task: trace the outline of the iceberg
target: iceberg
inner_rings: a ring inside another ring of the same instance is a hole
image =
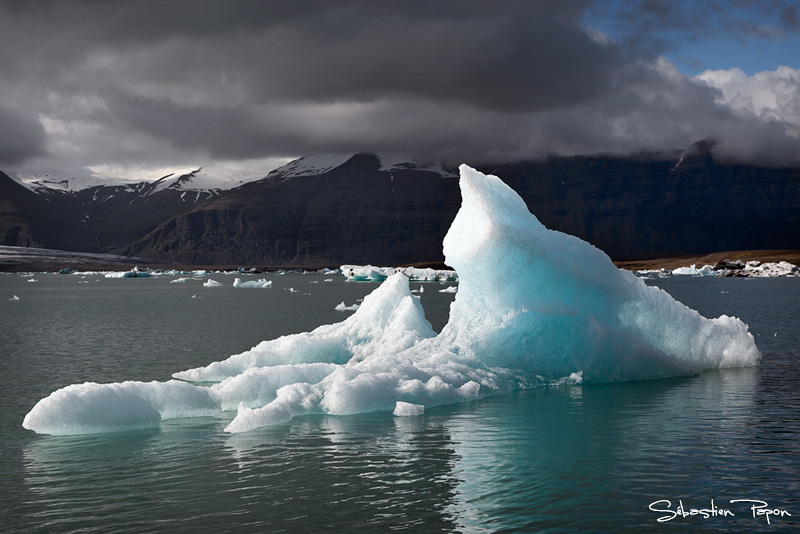
[[[272,287],[272,281],[264,279],[260,279],[253,281],[242,281],[241,278],[235,278],[233,283],[233,287],[238,288],[268,288]]]
[[[761,356],[745,323],[733,317],[705,318],[657,288],[648,286],[632,272],[618,270],[603,252],[580,239],[545,228],[528,210],[523,200],[498,178],[461,165],[462,204],[442,244],[447,264],[456,269],[459,284],[447,324],[437,336],[427,321],[418,296],[411,294],[409,277],[400,272],[386,273],[386,278],[348,319],[307,332],[265,341],[250,350],[202,367],[175,373],[172,380],[160,385],[139,383],[69,386],[40,401],[25,418],[24,427],[41,433],[77,433],[113,430],[124,426],[151,425],[164,418],[235,409],[237,414],[224,430],[235,433],[281,423],[308,412],[344,415],[374,411],[391,412],[401,416],[423,414],[427,407],[466,401],[528,387],[647,379],[699,373],[707,369],[755,365]],[[92,394],[80,396],[81,386]]]
[[[105,278],[140,278],[151,277],[151,273],[147,270],[142,270],[137,266],[129,271],[119,272],[111,272],[104,274]]]
[[[369,265],[365,266],[351,265],[342,265],[338,270],[344,275],[347,281],[356,282],[377,282],[382,281],[392,274],[400,272],[407,276],[411,281],[429,281],[452,282],[457,281],[457,274],[455,271],[429,268],[405,267],[377,267]]]
[[[171,380],[166,382],[128,382],[108,384],[86,383],[67,386],[39,401],[23,420],[23,427],[34,430],[38,433],[58,435],[83,434],[138,429],[156,426],[163,420],[178,418],[209,415],[219,412],[219,402],[210,388],[201,388],[179,381]]]
[[[680,267],[671,271],[672,276],[683,276],[687,275],[694,276],[713,276],[717,274],[711,265],[705,265],[698,269],[694,263],[690,267]]]
[[[756,277],[796,277],[800,276],[800,269],[797,265],[784,261],[773,263],[761,263],[756,261],[752,261],[747,263],[743,271],[747,276]]]
[[[424,414],[424,406],[415,404],[398,401],[392,415],[402,417],[422,415]]]

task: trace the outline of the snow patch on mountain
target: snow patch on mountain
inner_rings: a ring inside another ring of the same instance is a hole
[[[353,157],[353,154],[340,155],[338,154],[318,154],[304,156],[274,170],[268,174],[269,178],[285,180],[290,178],[304,176],[314,176],[325,173],[338,167]]]
[[[302,157],[272,171],[267,177],[273,181],[283,181],[291,178],[300,177],[316,176],[330,171],[342,165],[353,158],[356,154],[339,155],[335,154],[317,154]],[[445,169],[439,164],[431,164],[419,162],[407,155],[401,154],[383,154],[381,155],[373,155],[380,163],[379,171],[391,173],[402,170],[421,170],[433,172],[443,176],[459,177],[456,169],[450,170]]]
[[[53,171],[34,173],[35,172],[10,170],[6,173],[19,184],[36,193],[51,193],[55,191],[68,192],[74,192],[93,187],[111,185],[126,185],[133,186],[134,182],[130,180],[118,179],[112,181],[106,178],[89,174],[76,174],[65,172]]]
[[[446,169],[440,164],[433,164],[416,161],[416,159],[407,155],[397,154],[383,154],[377,157],[381,164],[380,171],[392,172],[402,170],[421,170],[433,172],[443,176],[459,177],[458,169]]]
[[[222,166],[210,166],[208,167],[188,167],[178,168],[173,171],[163,170],[152,178],[138,174],[136,178],[123,176],[118,173],[109,174],[107,170],[98,168],[96,172],[82,174],[54,171],[42,172],[18,171],[11,170],[7,174],[15,181],[34,192],[48,194],[57,191],[71,193],[95,187],[125,187],[127,192],[148,195],[167,189],[186,191],[211,192],[232,189],[253,181],[263,179],[269,172],[268,168],[245,169]]]
[[[157,180],[153,193],[165,189],[169,189],[185,191],[198,191],[227,190],[235,188],[249,182],[263,179],[268,173],[268,169],[238,169],[222,166],[208,166],[210,167],[188,168],[179,169]]]

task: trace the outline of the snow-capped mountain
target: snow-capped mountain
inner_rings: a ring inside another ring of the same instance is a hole
[[[57,175],[26,180],[27,188],[0,172],[0,244],[91,252],[116,253],[184,264],[251,265],[337,265],[343,263],[401,264],[442,260],[441,241],[460,203],[455,169],[423,164],[398,156],[352,155],[301,157],[269,173],[235,176],[204,168],[179,169],[151,181],[87,186]],[[645,255],[767,248],[800,250],[800,169],[773,169],[718,163],[700,143],[693,149],[673,156],[613,157],[608,156],[552,157],[544,161],[522,162],[480,169],[502,178],[525,199],[532,212],[548,227],[579,236],[617,258]],[[222,175],[228,187],[216,187]]]
[[[275,169],[268,174],[265,180],[275,183],[298,177],[311,177],[327,173],[340,167],[360,154],[340,154],[334,155],[316,154],[301,157],[292,161],[285,165]],[[443,176],[459,176],[456,169],[445,170],[441,165],[420,163],[408,155],[375,155],[369,154],[379,162],[379,172],[390,172],[404,170],[414,170],[431,172]]]
[[[58,191],[75,193],[86,189],[98,187],[127,187],[129,191],[150,194],[166,189],[189,191],[201,191],[226,190],[238,187],[248,182],[262,179],[268,174],[269,170],[238,169],[216,166],[206,167],[178,168],[154,179],[142,179],[121,177],[117,174],[106,175],[101,173],[85,174],[47,171],[36,173],[10,170],[6,174],[30,190],[39,193],[50,193]]]
[[[347,155],[310,155],[301,157],[292,161],[285,165],[275,169],[267,175],[267,179],[273,182],[283,181],[291,178],[303,176],[316,176],[337,168],[351,158],[353,154]]]

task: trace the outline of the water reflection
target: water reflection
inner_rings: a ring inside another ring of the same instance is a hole
[[[345,529],[349,531],[383,531],[402,528],[429,531],[553,531],[659,527],[647,504],[662,498],[682,498],[703,504],[712,499],[758,496],[784,505],[798,493],[794,476],[763,478],[764,469],[780,469],[775,456],[754,454],[765,429],[752,427],[759,418],[755,396],[760,384],[758,368],[708,372],[696,377],[633,383],[533,389],[475,402],[429,409],[423,417],[397,418],[385,412],[344,417],[316,415],[301,417],[287,424],[238,435],[224,434],[225,417],[169,422],[159,429],[102,436],[33,439],[24,450],[26,500],[24,511],[31,526],[94,528],[118,522],[133,530],[177,532],[199,528],[280,530]],[[782,451],[797,453],[796,429],[777,435]],[[761,527],[746,518],[727,519],[726,527],[738,521],[750,531]],[[683,523],[681,529],[701,528],[701,523]]]
[[[459,530],[474,531],[492,524],[492,528],[544,532],[611,530],[621,527],[657,527],[646,506],[657,498],[695,495],[706,500],[747,486],[758,474],[746,468],[748,461],[740,446],[742,432],[752,411],[758,373],[757,368],[705,373],[697,377],[634,383],[530,390],[474,404],[475,415],[460,410],[445,421],[458,458],[453,474],[459,481],[448,512],[458,519]],[[740,479],[730,479],[730,466],[746,467]],[[765,496],[774,490],[763,485]]]

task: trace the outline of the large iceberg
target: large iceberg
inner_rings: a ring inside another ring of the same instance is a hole
[[[443,243],[446,260],[458,273],[459,286],[446,327],[437,336],[426,319],[418,297],[410,293],[408,277],[399,272],[390,275],[347,320],[310,331],[263,342],[253,349],[207,366],[173,374],[176,379],[165,383],[85,384],[66,387],[41,400],[26,417],[22,425],[37,432],[59,434],[91,432],[155,424],[161,419],[205,414],[210,411],[238,409],[226,432],[241,432],[290,420],[297,415],[314,412],[342,415],[412,406],[422,414],[424,407],[475,399],[537,385],[646,379],[698,373],[706,369],[756,365],[760,355],[745,323],[727,316],[709,320],[671,298],[665,291],[648,286],[630,272],[618,270],[603,252],[575,237],[546,229],[528,210],[522,199],[500,180],[461,165],[462,205]],[[189,383],[217,382],[210,386]]]

